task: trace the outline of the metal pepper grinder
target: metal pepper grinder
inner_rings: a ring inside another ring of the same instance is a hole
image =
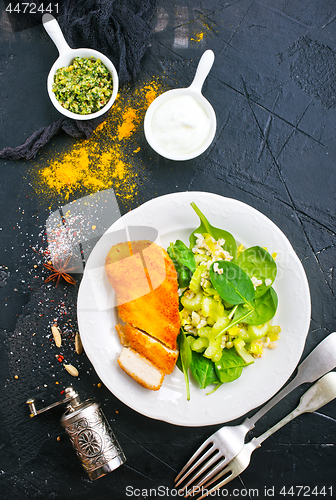
[[[67,404],[67,409],[61,418],[61,424],[65,429],[76,452],[84,468],[91,480],[97,479],[114,470],[125,462],[126,458],[103,412],[99,407],[100,405],[97,401],[90,399],[81,402],[78,393],[71,387],[65,388],[65,395],[64,399],[36,411],[35,400],[30,398],[26,401],[30,410],[30,417],[33,417],[41,413],[63,404]]]

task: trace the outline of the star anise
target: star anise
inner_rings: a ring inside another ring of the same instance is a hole
[[[74,285],[77,283],[68,273],[73,272],[77,270],[78,272],[78,268],[72,267],[67,269],[70,259],[70,255],[63,264],[58,261],[54,261],[54,265],[50,262],[42,264],[49,270],[53,273],[45,280],[45,284],[50,281],[56,280],[56,288],[59,284],[61,277],[67,282]]]

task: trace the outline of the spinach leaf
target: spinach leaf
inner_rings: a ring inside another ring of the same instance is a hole
[[[177,272],[178,276],[178,283],[180,288],[184,288],[188,287],[189,284],[192,276],[189,270],[188,269],[181,266],[176,266],[175,264],[175,268]]]
[[[192,352],[184,332],[182,328],[177,340],[179,348],[179,356],[177,361],[177,365],[179,369],[183,372],[185,380],[187,396],[187,400],[190,401],[190,391],[188,371],[190,366],[192,362]]]
[[[216,373],[218,377],[222,383],[227,383],[237,379],[241,376],[242,370],[246,364],[240,356],[236,352],[234,348],[229,349],[224,349],[222,356],[219,362],[214,363]]]
[[[237,324],[242,322],[256,326],[264,324],[272,319],[276,312],[278,304],[278,299],[275,290],[271,287],[266,291],[264,295],[253,300],[251,304],[239,304],[236,310],[232,321],[222,330],[216,335],[216,339],[225,332]]]
[[[212,390],[206,393],[206,395],[210,395],[212,394],[220,388],[223,384],[222,382],[218,382]]]
[[[174,264],[176,270],[178,274],[178,281],[181,288],[187,287],[189,285],[191,277],[194,272],[196,268],[196,264],[193,252],[180,240],[177,240],[174,245],[172,242],[167,249],[167,252],[172,260]]]
[[[234,324],[241,322],[253,325],[260,325],[265,323],[271,320],[276,312],[278,304],[278,298],[275,291],[271,286],[265,293],[265,294],[255,299],[252,303],[252,308],[246,307],[243,305],[239,305],[236,311],[234,318]],[[232,323],[229,327],[233,326]]]
[[[185,244],[185,243],[180,240],[176,240],[175,244],[170,243],[169,248],[175,260],[181,265],[188,268],[193,274],[196,269],[196,265],[195,258],[193,253]]]
[[[192,362],[190,366],[191,372],[194,377],[198,383],[200,388],[202,389],[206,388],[209,384],[216,383],[220,382],[216,374],[215,369],[214,363],[209,359],[204,357],[202,353],[200,353],[193,351],[192,354]]]
[[[224,272],[220,274],[213,269],[214,264],[212,264],[209,271],[212,284],[222,299],[230,304],[235,305],[245,303],[249,304],[255,297],[255,290],[252,281],[243,269],[234,263],[227,261],[217,261],[218,269]]]
[[[237,253],[237,245],[235,239],[232,234],[225,230],[212,226],[203,214],[199,209],[193,201],[191,205],[199,217],[201,221],[200,226],[190,235],[189,239],[191,249],[195,246],[197,237],[196,239],[195,233],[201,233],[199,234],[207,233],[211,235],[215,240],[222,238],[225,240],[225,244],[223,246],[224,250],[228,251],[235,261]]]
[[[241,376],[243,367],[238,367],[234,368],[229,368],[225,370],[220,370],[219,373],[220,378],[222,383],[228,383],[233,381],[237,379]]]
[[[259,280],[263,281],[262,285],[256,286],[255,298],[260,297],[268,290],[275,280],[277,272],[277,266],[273,258],[266,250],[259,246],[255,246],[247,249],[241,253],[237,259],[236,263],[247,273],[250,278],[255,277]],[[271,280],[268,285],[265,284],[265,280]]]

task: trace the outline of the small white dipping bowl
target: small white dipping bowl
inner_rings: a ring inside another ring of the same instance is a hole
[[[146,113],[144,121],[144,130],[145,136],[150,146],[160,155],[168,159],[179,161],[189,160],[198,156],[204,152],[210,145],[214,138],[216,130],[216,116],[213,108],[201,92],[203,84],[214,62],[214,54],[212,50],[207,50],[202,56],[199,62],[194,79],[190,86],[186,88],[173,89],[162,94],[151,103]],[[210,121],[210,127],[206,136],[199,147],[187,153],[175,153],[164,148],[158,144],[153,132],[153,117],[155,113],[161,105],[168,101],[181,96],[191,96],[203,109]]]
[[[44,14],[42,18],[43,25],[48,34],[55,44],[59,52],[59,57],[53,65],[49,73],[47,81],[47,88],[49,96],[53,104],[58,111],[69,118],[77,120],[89,120],[100,116],[108,111],[111,107],[116,98],[118,90],[118,74],[112,62],[103,54],[95,50],[87,48],[71,49],[65,39],[58,23],[52,15],[48,14]],[[61,106],[52,89],[54,81],[54,77],[57,70],[62,67],[67,67],[71,64],[75,57],[100,59],[109,71],[111,75],[113,86],[112,95],[107,104],[98,111],[94,113],[82,115],[70,111]]]

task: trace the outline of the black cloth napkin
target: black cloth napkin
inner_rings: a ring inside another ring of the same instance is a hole
[[[135,80],[140,71],[140,62],[151,41],[152,30],[149,23],[155,11],[156,5],[156,0],[87,0],[79,2],[75,0],[62,0],[58,20],[66,40],[72,48],[87,47],[95,49],[105,54],[112,60],[118,72],[120,85]],[[47,126],[38,130],[21,145],[14,148],[7,147],[0,151],[0,158],[12,160],[31,159],[35,157],[40,148],[44,146],[52,137],[62,131],[73,137],[90,137],[95,128],[106,119],[107,113],[96,119],[79,121],[64,117]]]

